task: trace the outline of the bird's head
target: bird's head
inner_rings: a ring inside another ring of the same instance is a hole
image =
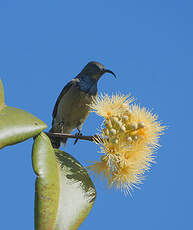
[[[93,62],[89,62],[84,68],[81,72],[81,74],[83,74],[90,77],[91,78],[97,82],[104,73],[108,73],[112,74],[116,79],[116,76],[111,70],[105,69],[105,67],[101,64],[97,62],[91,61]]]

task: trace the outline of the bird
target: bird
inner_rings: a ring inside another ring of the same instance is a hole
[[[87,64],[77,76],[65,85],[63,89],[59,95],[55,104],[52,115],[52,126],[49,132],[52,133],[63,133],[70,134],[73,130],[77,129],[78,131],[77,135],[81,135],[81,129],[83,124],[88,116],[90,112],[90,108],[89,106],[97,96],[97,84],[102,75],[106,73],[111,73],[116,79],[116,75],[111,70],[107,69],[99,62],[92,61]],[[53,148],[59,148],[62,143],[65,144],[68,138],[62,138],[54,137],[50,136],[50,138]]]

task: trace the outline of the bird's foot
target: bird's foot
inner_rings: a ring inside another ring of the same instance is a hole
[[[74,146],[78,141],[79,137],[82,136],[81,130],[79,128],[78,131],[75,135],[77,137],[74,143]]]
[[[60,126],[61,132],[61,133],[65,133],[63,131],[64,127],[64,123],[65,122],[61,121],[57,124]]]

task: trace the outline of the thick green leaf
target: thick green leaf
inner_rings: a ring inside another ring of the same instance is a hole
[[[77,160],[76,160],[70,155],[55,148],[55,156],[53,150],[53,149],[47,136],[43,133],[36,137],[33,148],[33,167],[35,172],[38,176],[36,183],[35,212],[35,230],[76,230],[84,220],[90,211],[96,198],[96,190],[89,176],[86,171]]]
[[[36,117],[29,113],[23,110],[11,107],[5,105],[4,98],[4,92],[3,85],[1,79],[0,80],[0,149],[8,145],[12,145],[23,141],[27,139],[37,135],[48,126],[42,121]]]
[[[96,191],[94,186],[91,180],[84,167],[75,159],[70,155],[62,151],[55,149],[55,153],[57,157],[60,168],[60,192],[59,207],[57,217],[55,230],[73,230],[77,229],[84,220],[90,211],[92,207],[96,197]]]
[[[46,134],[42,133],[36,137],[34,142],[33,149],[32,158],[33,166],[34,170],[37,175],[36,185],[35,198],[35,230],[54,230],[56,221],[57,209],[58,211],[59,192],[60,188],[59,183],[59,170],[54,151],[52,147],[49,139]]]
[[[4,90],[3,85],[1,79],[0,80],[0,110],[3,108],[4,104]]]
[[[41,131],[47,127],[45,123],[36,117],[29,113],[25,111],[20,109],[7,106],[3,106],[5,107],[0,111],[0,149],[8,145],[12,145],[23,141],[34,136],[38,135]]]

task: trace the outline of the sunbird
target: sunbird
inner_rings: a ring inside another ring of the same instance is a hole
[[[53,120],[52,121],[52,127],[49,132],[54,133],[63,133],[70,134],[74,129],[78,130],[77,136],[81,134],[81,130],[82,126],[89,114],[90,110],[89,106],[92,102],[97,96],[97,84],[102,75],[106,73],[111,73],[116,79],[116,76],[111,70],[107,69],[101,64],[93,61],[88,63],[78,75],[68,83],[66,85],[61,92],[55,104],[52,116]],[[59,148],[62,143],[66,144],[67,138],[61,138],[51,137],[51,141],[54,148]]]

